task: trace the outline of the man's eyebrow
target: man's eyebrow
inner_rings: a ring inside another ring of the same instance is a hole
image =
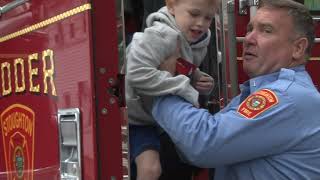
[[[262,23],[258,24],[258,27],[262,29],[268,29],[273,31],[275,29],[274,25],[273,25],[269,23]]]
[[[257,28],[269,28],[274,29],[274,26],[270,23],[263,23],[260,22],[256,23]],[[247,25],[247,29],[252,29],[253,27],[253,23],[251,22],[250,21]]]

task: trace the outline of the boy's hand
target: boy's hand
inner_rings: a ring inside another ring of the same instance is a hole
[[[212,90],[214,85],[214,81],[212,77],[206,75],[202,75],[194,84],[194,88],[201,94],[207,94]]]

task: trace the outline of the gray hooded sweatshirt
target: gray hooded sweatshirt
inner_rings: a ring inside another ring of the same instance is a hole
[[[159,11],[152,14],[147,18],[147,28],[142,32],[138,32],[134,34],[132,41],[127,48],[126,67],[126,99],[128,110],[129,123],[137,125],[154,125],[155,123],[151,114],[153,97],[170,94],[179,95],[194,105],[198,105],[198,99],[199,93],[191,84],[191,79],[184,75],[178,75],[173,77],[169,72],[158,70],[159,65],[170,56],[174,54],[176,50],[178,41],[180,41],[180,49],[181,57],[198,67],[200,65],[206,54],[210,38],[210,31],[208,30],[205,37],[197,43],[189,44],[181,32],[177,27],[174,17],[169,13],[166,7],[162,7]],[[199,75],[206,74],[198,69],[192,74],[192,79],[196,79],[201,76]]]

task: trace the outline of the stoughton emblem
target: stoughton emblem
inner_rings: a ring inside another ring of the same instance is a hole
[[[260,95],[254,95],[256,96],[251,96],[246,102],[247,107],[251,110],[259,110],[264,108],[266,104],[266,98]]]
[[[238,111],[239,114],[249,119],[252,119],[258,116],[269,109],[278,104],[279,101],[277,96],[272,90],[266,89],[261,89],[248,97],[241,103],[237,111]]]
[[[7,176],[7,180],[33,180],[34,158],[34,144],[35,116],[34,111],[26,106],[19,104],[13,104],[7,108],[2,112],[0,116],[1,128],[1,132],[3,140],[3,149],[5,160],[6,168],[6,172],[10,172]]]

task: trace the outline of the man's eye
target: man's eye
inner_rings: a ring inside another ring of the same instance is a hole
[[[268,28],[265,28],[263,31],[266,33],[272,33],[272,29]]]

